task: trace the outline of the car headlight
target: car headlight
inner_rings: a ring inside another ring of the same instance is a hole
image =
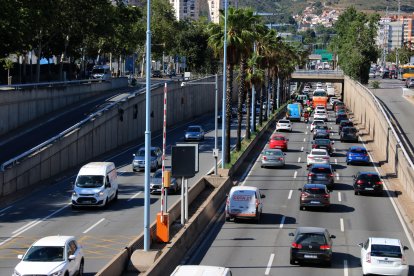
[[[14,270],[13,276],[21,276],[21,274],[16,270]]]
[[[63,271],[59,271],[52,273],[51,276],[59,276],[63,275]]]
[[[74,191],[73,190],[72,196],[77,197],[79,195]]]
[[[95,196],[100,197],[104,196],[104,192],[102,191],[98,192]]]

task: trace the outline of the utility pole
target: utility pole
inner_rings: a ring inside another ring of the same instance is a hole
[[[403,24],[401,24],[401,29],[399,26],[398,33],[397,46],[395,50],[396,50],[396,66],[398,74],[398,77],[400,77],[399,74],[399,48],[401,48],[400,30],[402,34],[403,28]],[[402,1],[398,0],[398,7],[397,22],[400,23],[400,2]]]
[[[386,62],[386,57],[388,45],[387,40],[388,42],[388,24],[387,20],[388,16],[388,5],[386,8],[386,12],[385,21],[383,26],[384,30],[383,35],[383,52],[382,63],[382,67],[385,68]]]

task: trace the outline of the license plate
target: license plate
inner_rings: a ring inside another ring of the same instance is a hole
[[[318,257],[315,255],[304,255],[304,258],[315,259]]]
[[[383,264],[392,264],[393,262],[393,261],[379,260],[378,259],[378,263]]]
[[[319,204],[321,202],[317,201],[312,201],[309,203],[314,204]]]
[[[93,202],[91,201],[84,201],[85,204],[89,204]]]
[[[374,190],[374,188],[365,188],[365,190]]]

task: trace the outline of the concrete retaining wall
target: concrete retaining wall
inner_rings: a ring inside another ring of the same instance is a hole
[[[58,141],[30,157],[7,169],[0,175],[1,192],[0,196],[4,196],[51,178],[67,170],[83,164],[105,153],[132,142],[144,136],[145,126],[145,93],[131,97],[128,101],[120,103],[117,108],[109,110],[81,127],[68,134],[65,138]],[[214,114],[214,85],[190,85],[181,87],[179,82],[170,84],[168,91],[168,101],[167,122],[169,126],[185,121],[200,115],[209,113]],[[153,115],[151,121],[151,130],[154,132],[162,129],[163,111],[163,87],[152,91],[151,110]],[[214,78],[201,80],[201,82],[214,81]],[[218,97],[221,98],[221,90]]]
[[[353,113],[355,121],[364,140],[369,143],[379,160],[380,165],[385,165],[385,170],[388,175],[397,176],[404,188],[404,192],[414,201],[414,174],[413,169],[404,155],[388,123],[386,118],[381,111],[380,107],[367,90],[367,88],[347,77],[345,79],[345,91],[344,100],[347,106]]]
[[[128,86],[128,82],[127,78],[115,78],[110,82],[103,82],[85,83],[77,85],[46,87],[42,87],[37,89],[15,90],[8,90],[0,92],[0,136],[8,132],[24,125],[31,121],[41,117],[51,112],[56,111],[65,107],[76,103],[88,98],[100,95],[104,92]]]

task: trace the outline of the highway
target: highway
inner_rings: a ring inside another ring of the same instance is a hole
[[[382,197],[355,195],[352,186],[353,176],[359,171],[376,171],[375,163],[365,166],[346,165],[345,158],[346,151],[353,143],[341,143],[338,138],[337,126],[333,120],[333,112],[330,111],[331,120],[328,125],[332,126],[335,151],[330,161],[336,169],[335,187],[331,195],[331,208],[329,212],[314,210],[299,211],[299,189],[307,180],[306,159],[306,151],[310,151],[312,138],[308,126],[302,122],[294,123],[293,133],[286,133],[289,143],[285,168],[261,168],[259,159],[254,164],[246,178],[241,180],[240,185],[257,186],[265,196],[262,220],[260,224],[246,221],[234,222],[225,222],[223,209],[219,212],[217,221],[213,223],[211,229],[196,250],[187,259],[186,264],[197,264],[229,267],[234,275],[349,275],[362,275],[359,257],[361,251],[357,244],[363,242],[369,237],[387,237],[398,238],[411,249],[407,253],[407,259],[410,266],[410,275],[414,275],[414,244],[409,241],[392,201],[395,195],[392,190]],[[300,226],[326,227],[337,238],[333,240],[333,258],[332,267],[323,267],[315,265],[289,265],[289,254],[292,238],[288,234]]]
[[[104,159],[115,162],[118,170],[118,180],[120,187],[119,200],[109,206],[107,210],[89,209],[72,210],[69,204],[72,190],[72,184],[76,175],[76,171],[70,176],[60,180],[55,184],[35,191],[24,198],[9,205],[0,206],[0,275],[11,275],[15,266],[18,262],[17,254],[22,254],[36,240],[47,235],[75,235],[85,250],[85,275],[93,275],[100,269],[135,237],[143,232],[144,172],[133,173],[131,167],[132,154],[143,145],[144,138],[136,144],[123,152],[118,152]],[[189,187],[214,167],[212,152],[214,145],[214,116],[210,114],[168,129],[167,140],[168,147],[167,154],[170,155],[170,146],[176,142],[182,142],[185,129],[190,124],[201,124],[207,132],[205,141],[200,143],[200,171],[195,177],[189,180]],[[159,195],[151,195],[151,222],[155,220],[156,213],[160,210],[160,204]],[[161,146],[162,133],[152,133],[152,143],[157,146]],[[168,197],[169,206],[178,199],[178,195]],[[231,126],[233,138],[236,133],[236,124]],[[170,157],[167,155],[167,166],[170,166]],[[219,130],[219,140],[222,135]],[[234,144],[235,138],[230,141]]]

